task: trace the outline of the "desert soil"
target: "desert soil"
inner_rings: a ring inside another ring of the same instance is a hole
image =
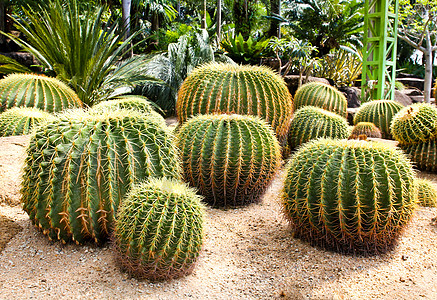
[[[205,229],[204,247],[193,273],[186,277],[168,282],[153,283],[130,278],[118,269],[110,244],[99,247],[92,244],[81,246],[50,241],[35,228],[19,204],[20,171],[23,165],[28,137],[9,137],[0,139],[0,299],[74,299],[78,298],[97,299],[307,299],[437,299],[437,227],[435,223],[437,208],[418,208],[413,219],[394,250],[384,255],[365,257],[348,256],[319,249],[293,238],[288,226],[282,215],[278,197],[285,171],[280,172],[266,192],[261,202],[244,208],[225,210],[208,208]],[[422,176],[437,181],[435,175],[418,173]]]

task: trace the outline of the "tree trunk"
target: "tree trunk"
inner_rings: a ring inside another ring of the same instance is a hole
[[[220,44],[221,36],[221,8],[222,2],[221,0],[217,0],[217,13],[216,11],[217,18],[216,23],[216,28],[217,40],[218,44]]]
[[[159,30],[159,15],[155,12],[152,13],[151,32],[155,32]]]
[[[6,32],[6,3],[0,0],[0,30],[4,32]],[[6,41],[6,39],[4,35],[0,34],[0,45],[5,43]]]
[[[279,22],[275,20],[271,20],[270,22],[270,26],[268,34],[270,36],[275,36],[279,38],[281,38],[280,26]],[[270,15],[276,15],[280,16],[281,14],[281,0],[270,0]]]
[[[433,59],[432,58],[433,54],[432,50],[431,39],[429,31],[427,29],[425,37],[426,47],[427,45],[426,50],[423,54],[425,63],[425,71],[424,92],[424,102],[429,103],[430,103],[431,92],[432,84],[432,63]]]
[[[130,33],[130,18],[131,4],[131,0],[122,0],[122,17],[123,25],[124,25],[126,29],[126,33],[125,38],[129,37]]]
[[[206,29],[207,25],[206,24],[206,10],[207,4],[206,0],[203,1],[202,14],[201,25],[201,29]]]

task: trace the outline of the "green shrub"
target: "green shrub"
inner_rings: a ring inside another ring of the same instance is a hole
[[[49,113],[43,111],[39,109],[34,108],[18,107],[14,107],[0,114],[0,137],[19,135],[25,135],[31,133],[32,129],[40,123],[50,121],[55,119],[55,117]]]

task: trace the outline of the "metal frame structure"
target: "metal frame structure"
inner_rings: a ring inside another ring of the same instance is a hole
[[[397,35],[398,19],[399,0],[365,0],[364,35],[363,63],[362,70],[362,101],[381,99],[394,99],[394,87],[396,72]]]

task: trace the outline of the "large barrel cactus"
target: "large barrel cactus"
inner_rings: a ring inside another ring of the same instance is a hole
[[[201,194],[205,196],[205,201],[214,206],[238,206],[257,201],[279,168],[281,160],[280,147],[270,127],[263,121],[256,117],[235,115],[200,115],[191,119],[182,126],[176,137],[176,143],[181,153],[184,178],[192,186],[196,187]]]
[[[55,119],[54,115],[35,108],[18,107],[14,107],[0,114],[0,137],[19,135],[25,135],[31,133],[31,130],[37,125],[43,122],[51,121]]]
[[[294,99],[294,104],[296,110],[302,107],[307,106],[312,106],[319,107],[324,109],[335,113],[345,118],[347,117],[347,101],[344,95],[334,87],[320,82],[311,82],[301,86],[296,92]]]
[[[399,147],[406,153],[407,153],[410,158],[414,163],[417,168],[421,170],[428,171],[437,172],[437,144],[436,140],[428,140],[430,141],[413,144],[399,144]]]
[[[282,197],[284,212],[296,236],[315,244],[343,252],[364,253],[376,253],[385,251],[393,246],[398,236],[411,217],[415,206],[414,173],[410,162],[401,151],[394,148],[387,148],[384,144],[352,140],[322,140],[309,142],[293,155],[287,166],[287,174]]]
[[[288,138],[290,148],[295,148],[302,144],[311,140],[324,137],[325,138],[344,139],[349,136],[349,128],[347,120],[336,114],[317,107],[310,106],[306,106],[297,110],[292,121]]]
[[[437,109],[435,106],[425,103],[417,103],[404,108],[397,113],[393,118],[391,125],[391,132],[394,138],[402,144],[411,144],[425,142],[431,139],[435,139],[437,135]]]
[[[59,116],[58,120],[40,127],[32,137],[28,149],[21,190],[23,206],[33,223],[39,227],[51,239],[58,239],[65,242],[73,238],[78,244],[92,238],[98,243],[104,240],[113,224],[113,218],[120,202],[133,183],[149,177],[180,177],[180,169],[177,152],[168,133],[158,124],[146,118],[141,114],[130,110],[110,111],[100,114],[88,114],[78,109]]]
[[[159,280],[173,279],[190,273],[199,254],[202,245],[204,208],[201,202],[201,197],[196,195],[195,191],[184,184],[174,180],[152,178],[147,181],[134,186],[122,203],[116,217],[114,233],[114,243],[117,254],[117,261],[121,263],[122,267],[132,275],[140,279]]]
[[[390,126],[392,119],[403,107],[401,104],[392,100],[374,100],[366,103],[361,106],[356,113],[353,120],[355,125],[361,122],[370,122],[376,125],[381,131],[383,138],[388,139],[392,139],[392,136],[390,132]]]
[[[414,184],[415,182],[416,192],[416,202],[420,205],[426,207],[437,207],[437,190],[434,183],[429,180],[426,179],[416,178]]]
[[[58,112],[69,108],[82,107],[82,103],[74,91],[65,84],[57,79],[42,75],[28,74],[12,74],[0,80],[0,102],[1,100],[0,112],[13,107],[27,107],[38,108],[47,112]]]
[[[380,138],[382,137],[381,130],[372,123],[370,122],[359,122],[359,123],[355,125],[352,129],[349,139],[360,139],[360,137],[364,136],[372,138]]]
[[[280,143],[285,142],[293,112],[293,105],[292,98],[284,81],[280,76],[267,67],[234,65],[228,64],[212,63],[193,70],[183,83],[178,93],[177,108],[178,121],[182,124],[190,117],[200,114],[223,113],[233,113],[243,115],[253,115],[258,116],[272,126]]]

